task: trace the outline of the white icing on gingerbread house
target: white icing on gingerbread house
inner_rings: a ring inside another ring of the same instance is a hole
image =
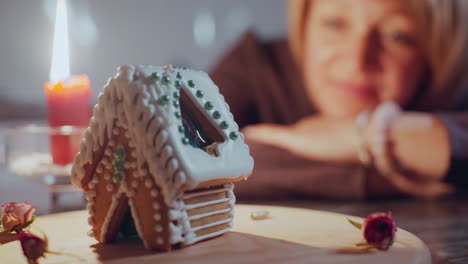
[[[170,66],[161,67],[153,66],[120,66],[117,74],[108,81],[96,104],[91,121],[73,165],[71,180],[74,185],[84,189],[90,202],[90,223],[93,227],[92,234],[102,242],[108,240],[107,235],[115,225],[112,220],[124,203],[129,204],[138,234],[149,248],[167,249],[177,244],[188,245],[226,232],[232,224],[234,197],[231,183],[248,177],[253,169],[253,160],[235,121],[218,88],[204,72]],[[167,234],[154,237],[149,243],[144,219],[138,205],[145,189],[155,212],[152,223],[157,234]],[[100,220],[95,203],[105,196],[112,196],[108,203],[102,202],[108,213]],[[191,227],[193,221],[219,214],[217,218],[205,226]],[[217,203],[226,203],[227,208],[216,209],[210,208]],[[212,229],[221,224],[224,228]],[[222,214],[226,215],[225,219],[219,220]],[[104,222],[96,228],[98,221]],[[201,200],[193,204],[196,199]]]

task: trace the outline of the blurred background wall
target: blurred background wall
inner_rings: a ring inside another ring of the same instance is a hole
[[[171,63],[203,70],[208,70],[219,56],[238,38],[241,33],[249,29],[254,30],[261,38],[268,39],[282,37],[286,30],[284,14],[285,0],[97,0],[67,0],[70,39],[71,73],[76,74],[86,73],[90,76],[95,95],[101,91],[107,79],[114,74],[118,66],[124,64],[153,64],[160,65]],[[48,80],[51,59],[56,0],[0,0],[0,120],[24,118],[39,118],[44,116],[45,108],[43,90],[43,83]]]

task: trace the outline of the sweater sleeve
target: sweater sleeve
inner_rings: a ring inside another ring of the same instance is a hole
[[[235,184],[235,189],[236,197],[240,200],[262,200],[269,199],[281,200],[297,198],[351,199],[358,200],[366,198],[365,187],[365,172],[361,166],[354,164],[344,164],[340,165],[304,159],[294,155],[283,149],[268,146],[247,140],[251,154],[255,161],[255,166],[251,177],[244,181]]]
[[[255,109],[254,92],[255,85],[252,81],[252,62],[250,53],[255,52],[257,43],[253,35],[249,33],[246,34],[222,57],[211,71],[210,76],[214,82],[219,88],[221,93],[224,97],[230,108],[230,110],[240,128],[250,124],[257,123],[257,114]]]
[[[468,160],[468,112],[461,112],[459,113],[443,113],[439,115],[439,116],[446,126],[449,134],[451,147],[451,154],[453,158],[460,159],[464,159]]]
[[[448,182],[460,187],[468,188],[468,112],[458,112],[456,113],[442,113],[438,115],[447,128],[450,139],[451,151],[451,162],[449,171],[446,178]]]

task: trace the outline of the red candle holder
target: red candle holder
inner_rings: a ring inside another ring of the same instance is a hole
[[[50,127],[72,126],[81,127],[87,127],[91,116],[91,98],[92,92],[89,79],[86,75],[80,75],[78,76],[72,76],[66,80],[53,84],[49,82],[45,83],[44,87],[46,95],[48,108],[48,123]],[[79,149],[79,145],[70,144],[69,136],[65,135],[51,135],[50,146],[54,164],[61,165],[65,165],[71,163]]]

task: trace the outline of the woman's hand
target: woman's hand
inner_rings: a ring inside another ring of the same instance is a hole
[[[414,172],[421,177],[422,180],[441,180],[446,173],[450,164],[450,144],[447,130],[442,121],[435,116],[427,113],[411,112],[405,112],[392,123],[388,136],[389,143],[387,147],[390,148],[391,155],[401,166]],[[371,119],[365,133],[365,138],[370,150],[374,144],[373,139],[378,138],[378,131],[376,128],[376,120]]]
[[[305,158],[330,162],[358,162],[355,143],[356,135],[354,120],[349,119],[334,119],[315,115],[301,120],[295,124],[291,125],[261,124],[247,127],[242,131],[248,139],[261,143],[285,149],[295,154]]]
[[[387,181],[403,193],[418,197],[432,198],[452,193],[453,187],[441,181],[448,170],[450,159],[450,149],[447,131],[443,123],[436,116],[426,113],[406,112],[397,116],[395,120],[391,123],[388,133],[379,131],[379,122],[375,115],[371,119],[365,131],[365,138],[367,142],[368,149],[371,150],[375,162],[390,161],[390,168],[383,168],[380,172],[390,169],[390,173],[381,173]],[[387,134],[387,142],[382,142],[382,134]],[[385,145],[385,152],[381,145]]]

